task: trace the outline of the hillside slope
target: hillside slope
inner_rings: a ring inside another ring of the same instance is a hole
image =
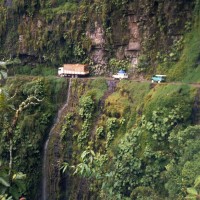
[[[199,173],[199,136],[200,110],[199,106],[200,92],[198,87],[181,84],[162,84],[140,83],[129,81],[108,81],[104,79],[72,79],[70,88],[67,92],[68,79],[59,78],[25,77],[15,77],[8,80],[4,88],[13,99],[9,99],[5,93],[0,92],[0,115],[1,119],[0,138],[3,144],[0,148],[0,154],[2,162],[1,168],[7,171],[10,158],[9,153],[12,148],[13,164],[13,172],[22,172],[26,174],[25,187],[12,183],[7,193],[17,199],[21,190],[31,199],[41,199],[42,191],[42,174],[43,152],[45,142],[48,137],[50,128],[57,123],[49,141],[48,150],[48,159],[50,163],[45,165],[50,177],[47,181],[49,188],[49,199],[147,199],[184,199],[187,194],[187,188],[192,187]],[[36,96],[41,101],[22,110],[19,114],[16,126],[11,126],[12,132],[7,127],[14,122],[16,115],[12,107],[17,108],[22,102],[26,103],[26,99],[32,95]],[[55,110],[65,101],[67,96],[69,96],[67,108],[63,111],[61,120],[56,120]],[[9,141],[13,142],[11,147]],[[70,91],[70,95],[66,94]]]
[[[31,65],[41,64],[45,65],[56,66],[66,63],[73,63],[77,62],[88,63],[91,67],[91,71],[96,74],[106,73],[115,71],[119,68],[128,68],[129,72],[134,75],[139,72],[143,74],[162,73],[167,73],[171,77],[175,79],[183,78],[187,70],[181,70],[183,63],[187,63],[184,68],[189,68],[189,72],[196,70],[196,74],[199,73],[198,63],[198,56],[195,56],[191,60],[190,51],[197,55],[199,52],[196,44],[199,34],[194,24],[199,24],[198,12],[199,8],[199,0],[188,1],[184,0],[170,1],[158,0],[122,1],[115,0],[109,1],[105,0],[101,1],[77,1],[73,0],[65,1],[61,0],[57,1],[51,0],[46,1],[40,0],[41,1],[28,0],[22,1],[0,0],[1,15],[0,34],[1,39],[0,46],[0,59],[6,59],[19,57],[22,61],[22,65],[26,64]],[[173,66],[178,62],[182,52],[186,47],[183,57],[186,57],[178,67]],[[192,35],[187,39],[188,32]],[[191,75],[187,79],[193,79]],[[197,77],[194,81],[199,81]]]
[[[199,185],[200,157],[200,39],[200,0],[179,0],[173,1],[155,0],[7,0],[0,0],[0,154],[0,199],[12,197],[17,200],[23,192],[29,200],[44,200],[44,185],[47,185],[47,200],[132,200],[184,200],[188,194],[192,199],[200,195]],[[56,76],[58,67],[65,63],[89,63],[91,78],[73,78],[69,79]],[[120,69],[126,70],[130,77],[130,80],[113,80],[107,77]],[[167,75],[167,82],[159,84],[149,82],[151,76],[156,73]],[[3,76],[6,72],[6,66],[8,70],[8,78]]]

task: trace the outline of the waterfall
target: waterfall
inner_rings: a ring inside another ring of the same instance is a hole
[[[52,127],[50,131],[47,139],[44,146],[43,161],[42,174],[43,172],[42,183],[42,199],[40,200],[48,200],[52,199],[55,200],[56,194],[57,190],[58,180],[56,179],[59,174],[59,163],[57,162],[59,157],[59,128],[60,122],[63,118],[69,102],[70,94],[71,83],[71,79],[69,79],[69,83],[67,97],[66,101],[62,107],[59,111]],[[54,135],[55,139],[56,138],[53,144],[53,155],[57,159],[54,159],[50,164],[50,145],[50,141]],[[53,171],[53,175],[50,173]],[[49,169],[53,168],[53,170],[52,170]]]

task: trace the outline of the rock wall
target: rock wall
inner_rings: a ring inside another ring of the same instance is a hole
[[[192,13],[194,5],[194,0],[190,1],[186,0],[167,1],[161,0],[153,0],[125,1],[120,4],[114,1],[110,2],[104,1],[102,3],[94,2],[89,2],[87,5],[83,0],[73,4],[77,7],[74,11],[68,10],[63,10],[64,6],[47,1],[46,3],[42,1],[34,4],[31,0],[28,4],[25,0],[24,5],[8,0],[0,4],[7,12],[1,15],[1,19],[6,16],[6,31],[1,30],[0,57],[5,59],[12,55],[13,57],[20,56],[22,58],[30,56],[35,56],[35,62],[46,62],[53,63],[58,65],[64,62],[86,62],[89,58],[94,68],[94,72],[100,74],[106,71],[108,62],[110,58],[123,59],[128,59],[133,68],[137,66],[141,55],[145,55],[149,65],[153,67],[158,60],[158,54],[168,54],[171,50],[173,44],[180,40],[189,27],[192,23]],[[14,33],[11,33],[16,26],[17,28]],[[19,20],[12,22],[15,18]],[[7,45],[11,43],[14,45]]]

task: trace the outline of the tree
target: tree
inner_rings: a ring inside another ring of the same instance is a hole
[[[164,187],[168,190],[169,196],[172,199],[176,199],[180,197],[184,198],[186,196],[187,192],[187,188],[189,188],[193,186],[193,182],[195,181],[196,176],[199,172],[200,168],[200,148],[199,144],[200,140],[200,125],[195,125],[197,126],[190,126],[188,127],[184,130],[178,132],[171,135],[170,142],[171,149],[173,149],[174,157],[174,158],[170,160],[170,161],[166,167],[167,171],[166,170],[167,181]]]
[[[29,107],[32,106],[39,104],[42,100],[42,99],[37,98],[36,95],[30,95],[23,101],[19,104],[17,109],[13,108],[15,107],[11,105],[14,99],[16,92],[13,97],[9,98],[3,90],[1,90],[0,97],[0,110],[2,110],[3,111],[1,117],[2,119],[3,117],[5,122],[4,125],[6,128],[7,137],[9,141],[9,175],[11,175],[13,158],[12,152],[13,150],[13,139],[15,128],[16,128],[19,117],[22,112]],[[10,112],[10,119],[7,118],[7,112]]]
[[[7,77],[7,73],[6,62],[0,62],[0,85],[4,83],[5,83],[5,81]]]
[[[194,186],[194,187],[187,188],[187,190],[188,196],[187,194],[186,199],[197,200],[199,200],[200,198],[199,188],[200,182],[200,176],[199,176],[195,179]]]
[[[24,191],[26,186],[24,182],[24,180],[26,177],[26,175],[20,172],[17,172],[13,173],[12,177],[10,180],[9,177],[7,168],[0,160],[0,199],[5,200],[10,200],[14,199],[11,197],[13,197],[16,199],[18,199],[19,195]]]

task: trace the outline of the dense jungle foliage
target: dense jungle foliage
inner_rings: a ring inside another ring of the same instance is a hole
[[[54,154],[59,158],[55,169],[59,171],[59,176],[53,177],[57,184],[49,188],[50,192],[55,192],[55,199],[64,200],[86,199],[125,200],[181,200],[187,198],[195,200],[199,198],[200,192],[200,156],[200,90],[198,85],[188,83],[199,83],[200,79],[199,49],[200,25],[200,0],[186,1],[178,0],[173,3],[167,3],[163,0],[152,1],[144,0],[137,1],[129,0],[33,0],[0,0],[0,60],[5,61],[0,63],[0,200],[16,200],[23,193],[28,199],[37,200],[42,198],[42,173],[44,146],[52,126],[57,124],[49,143],[49,161],[54,160]],[[79,62],[91,64],[91,74],[95,74],[93,66],[97,65],[103,68],[105,74],[122,69],[128,70],[129,75],[149,78],[152,73],[165,73],[168,77],[168,82],[163,84],[152,84],[148,81],[138,82],[130,80],[115,81],[104,78],[82,79],[68,79],[56,77],[57,67],[66,62],[71,63]],[[127,17],[133,15],[138,14],[141,46],[136,69],[131,68],[131,57],[126,55],[117,57],[120,51],[117,46],[124,50],[122,46],[129,45],[130,33]],[[101,30],[101,26],[104,31],[103,49],[106,51],[105,66],[95,61],[92,52],[102,48],[101,44],[95,44],[87,34],[97,33],[96,29]],[[66,109],[62,111],[60,121],[56,122],[58,112],[62,105],[66,105]],[[46,170],[53,174],[53,163],[50,163]],[[168,9],[170,5],[174,5],[172,14]],[[170,82],[170,80],[179,80],[183,83]],[[46,180],[50,186],[53,180]],[[4,74],[8,70],[8,78]],[[182,18],[187,13],[188,17]]]
[[[13,196],[14,199],[18,199],[21,193],[25,192],[26,188],[30,188],[28,193],[36,194],[38,190],[37,186],[40,182],[42,153],[44,140],[48,137],[48,133],[53,119],[57,110],[66,97],[68,83],[64,80],[51,77],[47,78],[25,77],[16,77],[7,80],[6,86],[1,90],[0,97],[0,124],[1,122],[0,129],[1,146],[0,150],[1,158],[1,176],[0,174],[1,182],[1,188],[0,186],[1,195],[5,193]],[[27,183],[23,184],[23,182],[24,177]],[[6,199],[8,199],[7,195]]]
[[[2,0],[0,2],[0,59],[8,62],[9,68],[15,68],[14,72],[10,69],[12,75],[14,73],[39,75],[41,71],[45,71],[46,66],[51,67],[47,73],[56,74],[56,68],[64,63],[74,63],[78,62],[90,64],[91,72],[95,74],[106,74],[117,71],[119,67],[127,69],[130,74],[137,73],[148,78],[152,73],[167,74],[170,80],[183,80],[189,82],[199,82],[199,0],[188,1],[178,0],[174,2],[143,0],[136,1],[130,0],[121,1],[117,0],[110,1],[106,0],[101,1],[97,0],[92,1],[80,0],[82,1],[70,0],[65,1],[45,0],[22,0],[18,1]],[[139,44],[139,49],[128,47],[135,44]],[[134,61],[138,64],[135,67]]]
[[[93,91],[92,96],[88,90],[86,94],[80,98],[79,107],[76,112],[67,114],[66,118],[66,122],[61,133],[63,144],[67,147],[66,152],[68,155],[63,166],[69,177],[73,177],[72,174],[83,178],[83,182],[88,188],[75,194],[74,191],[77,186],[76,179],[71,178],[70,182],[68,199],[77,199],[78,194],[84,199],[184,199],[187,194],[187,188],[192,187],[194,181],[198,174],[199,166],[196,158],[198,150],[194,146],[198,141],[200,126],[194,124],[193,118],[194,114],[194,103],[198,90],[189,86],[159,85],[151,89],[150,83],[135,83],[123,81],[116,85],[116,90],[105,99],[103,110],[95,109],[97,103]],[[200,118],[197,112],[195,117]],[[69,137],[74,139],[69,142]]]
[[[72,79],[71,92],[69,99],[70,109],[66,111],[65,118],[60,135],[62,150],[60,171],[67,176],[67,199],[75,199],[79,198],[86,199],[184,199],[187,194],[187,188],[193,187],[194,182],[198,175],[200,166],[198,161],[199,147],[199,118],[200,114],[199,107],[199,89],[193,86],[168,84],[154,85],[147,83],[134,83],[130,81],[110,82],[102,78],[96,80]],[[37,199],[40,188],[42,162],[42,149],[55,113],[59,105],[65,100],[67,90],[68,80],[60,78],[22,77],[9,78],[6,85],[1,92],[1,179],[2,191],[16,199],[21,191],[33,199]],[[10,149],[12,143],[12,169],[9,175]],[[66,192],[61,190],[57,198],[61,200]],[[18,108],[21,108],[15,127],[14,125]],[[32,99],[27,105],[27,99],[32,96],[38,99]],[[13,128],[12,132],[8,128]],[[7,95],[4,91],[8,91]]]

